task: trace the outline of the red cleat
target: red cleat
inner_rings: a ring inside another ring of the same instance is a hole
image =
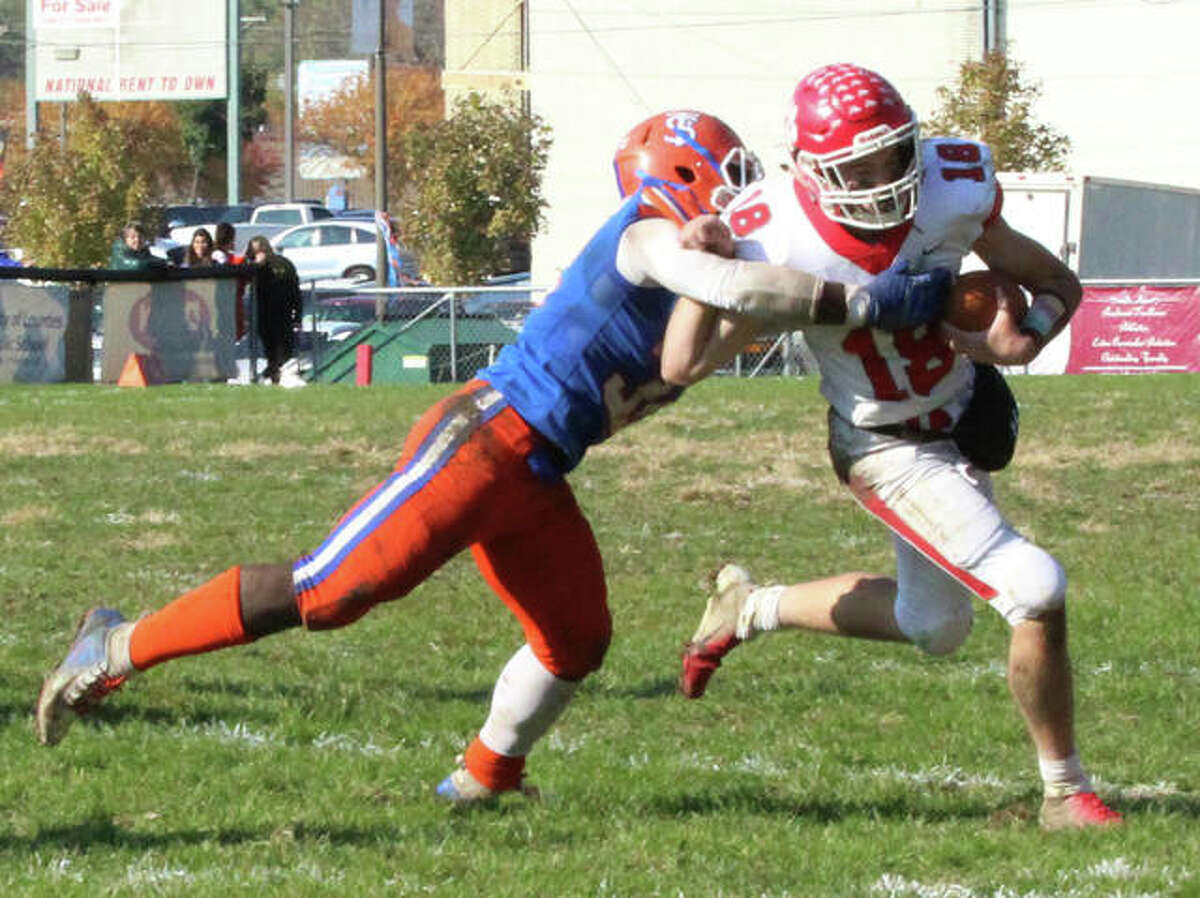
[[[1108,807],[1095,792],[1080,792],[1067,796],[1045,798],[1038,818],[1043,829],[1051,830],[1120,825],[1123,821],[1122,815]]]
[[[741,620],[746,600],[754,586],[747,571],[739,566],[730,564],[723,567],[716,576],[716,593],[709,598],[704,614],[696,631],[682,652],[682,669],[678,686],[680,693],[694,700],[703,696],[710,679],[728,652],[753,635],[750,622]]]

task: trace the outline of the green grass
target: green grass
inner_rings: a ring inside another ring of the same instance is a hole
[[[1129,818],[1122,830],[1045,835],[1035,825],[1039,791],[1033,755],[1004,684],[1007,626],[981,606],[972,639],[951,658],[927,659],[910,648],[788,633],[763,638],[731,655],[702,702],[674,695],[678,651],[703,607],[703,578],[723,561],[740,560],[762,580],[799,580],[849,569],[892,570],[888,538],[839,488],[825,460],[823,404],[812,381],[713,381],[592,453],[571,479],[605,554],[616,634],[604,669],[588,680],[567,715],[530,757],[529,772],[547,800],[506,799],[498,809],[456,812],[433,801],[431,790],[481,723],[493,679],[521,637],[467,560],[459,558],[408,597],[339,632],[286,634],[239,649],[165,665],[134,681],[54,750],[35,745],[29,713],[43,674],[61,658],[80,612],[98,601],[134,614],[157,606],[235,562],[281,560],[313,548],[344,508],[389,471],[410,423],[445,389],[311,387],[301,391],[193,386],[130,390],[80,386],[0,388],[0,892],[3,896],[727,896],[1200,896],[1200,670],[1194,624],[1200,575],[1200,376],[1016,378],[1024,431],[1013,468],[996,477],[1002,508],[1067,567],[1081,750],[1101,789]]]

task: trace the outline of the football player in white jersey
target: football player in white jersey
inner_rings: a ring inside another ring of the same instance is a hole
[[[857,572],[797,585],[760,587],[736,564],[723,568],[698,630],[684,653],[681,690],[698,698],[726,652],[760,632],[784,628],[913,643],[928,654],[949,654],[966,639],[973,621],[972,594],[984,600],[1011,624],[1008,682],[1036,749],[1045,789],[1040,821],[1047,829],[1112,824],[1122,819],[1097,796],[1075,748],[1072,674],[1066,646],[1066,573],[1053,557],[1017,532],[995,506],[989,472],[1007,463],[1015,437],[1015,402],[992,364],[1027,364],[1065,324],[1082,297],[1074,274],[1045,248],[1008,227],[1001,215],[1002,197],[987,145],[963,139],[919,139],[917,119],[896,90],[878,74],[854,65],[838,64],[818,68],[799,81],[789,115],[792,170],[750,186],[722,215],[732,234],[738,258],[785,264],[845,284],[858,284],[897,264],[918,272],[937,265],[955,270],[972,250],[990,267],[1013,277],[1035,298],[1021,321],[1002,306],[987,332],[966,333],[935,323],[888,333],[871,327],[806,326],[803,333],[820,366],[822,395],[829,401],[830,451],[835,470],[861,504],[891,529],[897,564],[896,579]],[[692,327],[695,351],[663,374],[683,384],[706,375],[746,332],[734,316],[719,314],[681,300],[670,327]],[[966,420],[984,424],[984,433],[959,426]]]

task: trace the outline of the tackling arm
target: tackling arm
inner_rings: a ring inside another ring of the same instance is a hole
[[[666,219],[646,219],[631,225],[622,237],[617,260],[618,271],[630,281],[643,286],[655,284],[710,307],[743,314],[756,319],[759,325],[796,326],[815,324],[849,324],[856,326],[867,322],[869,296],[863,291],[848,292],[841,284],[829,283],[808,273],[762,262],[725,258],[681,245],[679,229]]]
[[[677,301],[669,320],[663,342],[660,372],[665,383],[682,386],[694,384],[731,361],[738,351],[762,329],[760,322],[748,316],[725,312],[681,296]]]

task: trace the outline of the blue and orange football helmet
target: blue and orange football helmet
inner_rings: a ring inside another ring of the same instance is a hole
[[[677,110],[657,114],[637,124],[620,141],[613,161],[620,196],[627,197],[640,190],[643,203],[661,215],[682,224],[699,215],[719,212],[748,184],[762,177],[761,165],[731,128],[715,116],[692,110]]]

